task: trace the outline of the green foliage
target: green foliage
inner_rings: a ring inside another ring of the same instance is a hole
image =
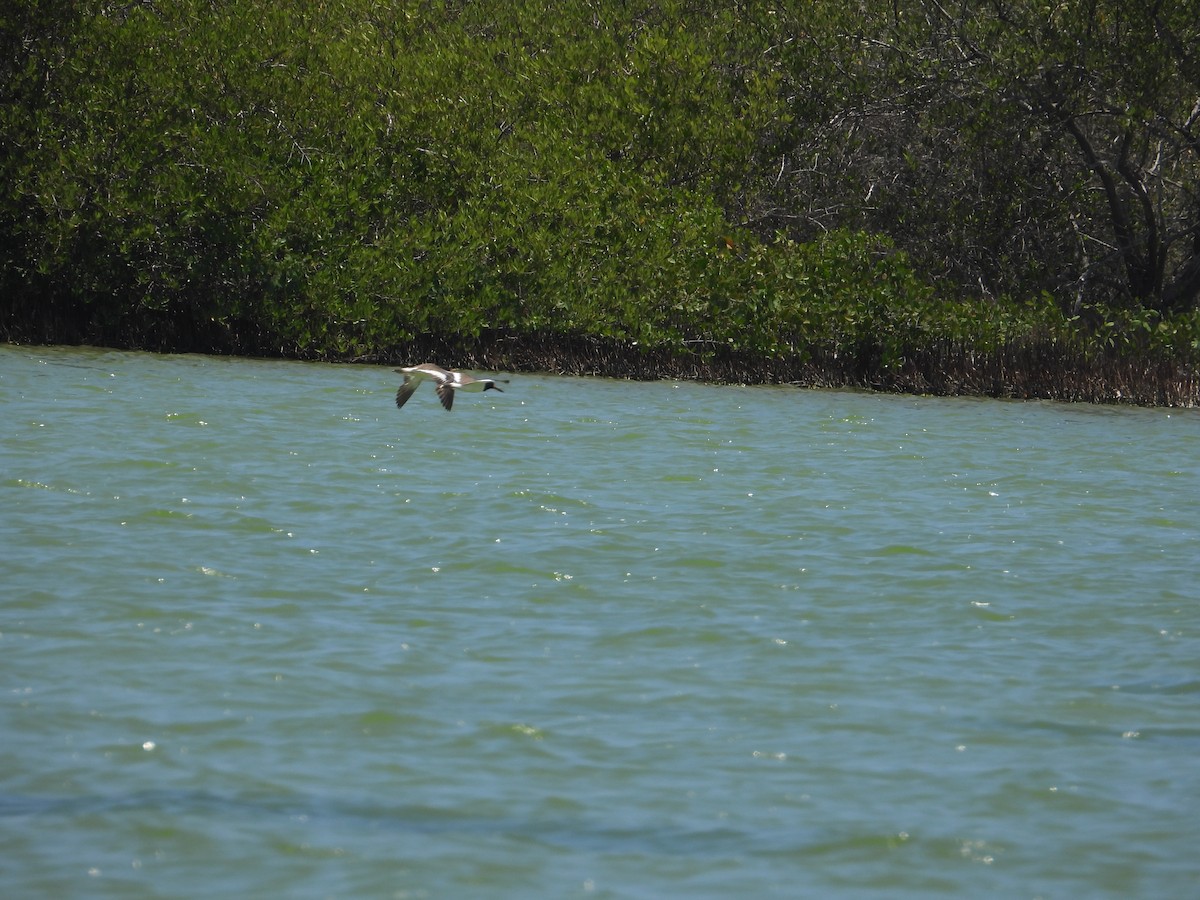
[[[841,226],[886,233],[908,252],[919,270],[942,277],[956,291],[996,297],[1053,293],[1065,309],[1098,303],[1181,312],[1200,303],[1200,147],[1195,134],[1199,77],[1200,3],[1134,4],[1105,0],[1086,3],[972,2],[953,4],[921,0],[902,4],[868,2],[830,13],[823,3],[798,5],[790,29],[810,36],[789,46],[781,62],[785,89],[802,100],[797,127],[779,149],[779,180],[764,190],[759,205],[824,227]]]
[[[1195,85],[1194,22],[1170,11],[1161,28],[1116,4],[1033,6],[995,4],[951,20],[939,4],[813,2],[780,8],[699,0],[458,2],[451,0],[285,2],[185,0],[167,4],[32,1],[0,15],[0,329],[9,337],[344,358],[387,355],[410,341],[437,338],[460,347],[499,333],[534,344],[588,338],[652,354],[854,362],[861,371],[901,370],[918,349],[946,342],[991,349],[1025,336],[1096,329],[1093,345],[1194,354],[1195,321],[1110,302],[1123,314],[1083,315],[1077,286],[1098,284],[1080,249],[1114,244],[1094,180],[1105,167],[1076,164],[1079,145],[1045,111],[1107,98],[1107,128],[1180,121],[1183,84]],[[1180,225],[1161,257],[1160,281],[1187,267],[1185,201],[1194,195],[1194,153],[1178,152],[1172,173],[1191,193],[1167,198],[1148,222]],[[1106,53],[1157,42],[1151,61],[1113,68]],[[1047,59],[1059,59],[1055,94],[1043,93]]]

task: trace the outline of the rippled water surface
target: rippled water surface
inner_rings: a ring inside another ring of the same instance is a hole
[[[426,385],[398,412],[390,369],[0,346],[0,895],[8,897],[1183,897],[1200,895],[1200,415],[1190,412],[880,396],[854,393],[515,376],[504,392],[462,396],[448,415]]]

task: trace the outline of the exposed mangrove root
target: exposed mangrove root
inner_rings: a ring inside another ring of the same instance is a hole
[[[910,352],[898,362],[884,365],[874,353],[851,355],[832,353],[768,358],[727,351],[694,352],[653,349],[583,337],[531,339],[500,335],[467,342],[423,338],[369,361],[397,364],[428,358],[450,366],[490,371],[537,372],[647,380],[676,379],[739,384],[788,384],[807,387],[866,389],[884,392],[947,396],[977,396],[1190,408],[1200,405],[1200,376],[1195,367],[1170,359],[1096,355],[1053,342],[1012,344],[986,352],[947,343]]]
[[[788,384],[806,387],[862,389],[884,392],[942,396],[973,396],[1192,408],[1200,406],[1200,373],[1195,365],[1162,356],[1090,351],[1054,340],[1028,339],[986,351],[945,340],[884,359],[878,348],[865,347],[851,353],[819,350],[778,356],[761,356],[716,345],[689,345],[681,349],[653,347],[580,335],[490,333],[474,339],[422,334],[385,352],[337,355],[272,344],[249,328],[216,327],[182,329],[175,326],[136,333],[58,336],[57,342],[98,344],[117,348],[403,365],[430,360],[452,368],[651,380],[674,379],[733,384]],[[9,333],[1,336],[14,343],[48,343],[49,334]]]

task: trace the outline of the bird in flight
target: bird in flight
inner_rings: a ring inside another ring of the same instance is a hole
[[[497,386],[497,380],[488,378],[477,378],[455,371],[448,370],[431,363],[424,363],[411,367],[398,368],[393,371],[404,375],[404,381],[397,390],[395,401],[398,408],[402,408],[422,382],[431,381],[435,383],[435,389],[440,402],[447,411],[451,410],[456,391],[479,392],[490,390],[504,391]]]

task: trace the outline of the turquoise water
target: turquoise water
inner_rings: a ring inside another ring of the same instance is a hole
[[[0,346],[0,895],[8,897],[1180,897],[1200,895],[1200,413],[516,375],[503,393],[463,396],[447,414],[426,385],[398,412],[391,369]]]

